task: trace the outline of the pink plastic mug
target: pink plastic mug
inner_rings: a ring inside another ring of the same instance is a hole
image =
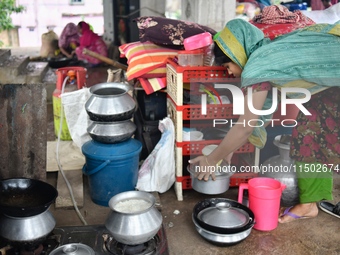
[[[262,177],[258,177],[249,180],[248,183],[242,183],[239,185],[238,202],[242,204],[243,192],[244,189],[248,189],[249,197],[249,208],[254,214],[255,218],[255,222],[254,229],[262,231],[269,231],[273,230],[277,227],[278,223],[278,218],[280,207],[280,201],[282,192],[287,186],[272,178]]]

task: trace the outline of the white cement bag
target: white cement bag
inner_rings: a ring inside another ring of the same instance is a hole
[[[160,141],[158,142],[153,150],[143,163],[139,171],[138,179],[136,187],[139,190],[149,192],[155,192],[163,193],[170,189],[170,187],[174,184],[175,180],[175,169],[174,146],[175,139],[174,128],[174,124],[170,118],[165,118],[159,122],[159,129],[162,133]]]
[[[70,134],[73,141],[80,149],[83,144],[92,139],[87,132],[88,122],[88,117],[87,113],[85,109],[85,104],[91,95],[88,88],[84,87],[84,88],[71,92],[61,94],[61,100],[65,116]]]

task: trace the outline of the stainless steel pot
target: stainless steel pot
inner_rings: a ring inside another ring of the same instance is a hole
[[[98,142],[109,144],[115,143],[122,142],[132,137],[136,130],[136,125],[130,120],[124,120],[126,121],[104,122],[100,122],[92,121],[89,125],[87,129],[88,134],[90,135],[92,139]]]
[[[252,229],[252,227],[240,232],[231,234],[221,234],[212,232],[207,230],[203,228],[196,222],[194,218],[192,218],[194,224],[197,231],[204,239],[215,244],[222,245],[233,245],[238,243],[242,241],[247,238],[250,234]]]
[[[128,95],[128,91],[132,90],[132,87],[129,85],[121,83],[101,83],[93,86],[90,89],[91,96],[90,97],[85,104],[85,108],[90,119],[94,121],[108,122],[124,120],[131,119],[134,112],[136,108],[136,103],[132,96]]]
[[[199,180],[197,179],[194,165],[188,165],[187,169],[190,174],[191,178],[191,182],[192,188],[196,191],[200,193],[212,195],[221,194],[225,192],[229,189],[230,181],[230,177],[234,174],[231,170],[230,166],[228,165],[223,161],[222,162],[221,166],[221,171],[216,171],[215,173],[216,179],[212,181],[211,175],[208,180],[209,181]]]
[[[105,224],[106,227],[114,239],[124,244],[135,245],[145,243],[155,236],[160,228],[162,223],[162,215],[155,207],[155,197],[149,193],[141,191],[128,191],[117,194],[109,200],[109,206],[111,210]]]
[[[0,236],[10,241],[19,242],[27,242],[36,240],[42,238],[46,236],[55,228],[56,222],[52,214],[47,210],[40,214],[34,216],[26,217],[13,217],[5,215],[0,215]]]

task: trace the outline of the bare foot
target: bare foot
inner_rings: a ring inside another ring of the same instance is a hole
[[[280,215],[279,220],[278,218],[279,223],[286,223],[299,219],[313,218],[317,216],[318,214],[318,208],[316,203],[307,203],[303,204],[298,204],[290,208],[286,213],[282,212]]]

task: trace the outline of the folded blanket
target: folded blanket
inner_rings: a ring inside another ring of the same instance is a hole
[[[302,23],[307,25],[311,25],[316,23],[315,22],[306,16],[299,10],[292,12],[286,7],[282,5],[273,5],[263,8],[263,9],[261,14],[255,16],[253,19],[254,22],[266,24],[292,23]]]
[[[162,89],[166,87],[167,85],[166,77],[161,77],[159,78],[138,78],[138,79],[140,83],[147,95]]]

